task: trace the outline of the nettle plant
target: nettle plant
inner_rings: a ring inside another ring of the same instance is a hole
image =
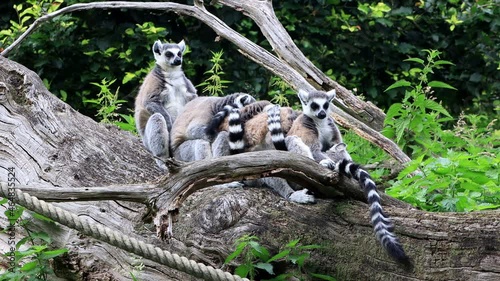
[[[207,93],[211,96],[221,96],[225,95],[223,91],[227,88],[227,84],[233,83],[231,81],[222,79],[222,76],[226,74],[223,70],[222,66],[224,62],[223,55],[223,49],[218,52],[212,52],[212,58],[209,60],[212,64],[212,68],[203,73],[209,76],[203,82],[195,87],[203,87],[202,93]]]
[[[53,273],[51,266],[51,260],[68,252],[67,248],[57,249],[51,249],[52,238],[46,232],[37,232],[30,230],[31,219],[25,219],[21,218],[26,208],[16,205],[13,210],[7,209],[4,213],[9,221],[11,226],[23,229],[25,236],[15,243],[15,251],[2,254],[8,258],[12,255],[14,256],[13,262],[15,266],[0,274],[0,281],[6,280],[10,281],[33,280],[49,280]],[[36,213],[31,213],[33,219],[45,221],[50,223],[54,223],[52,220]],[[8,200],[4,198],[0,198],[0,206],[7,204]],[[8,227],[3,230],[3,232],[14,231]]]
[[[255,236],[248,235],[244,235],[236,241],[236,250],[225,259],[225,264],[229,264],[238,258],[240,264],[235,267],[235,274],[244,278],[249,277],[252,281],[258,276],[259,280],[274,281],[280,281],[291,280],[291,278],[296,278],[293,280],[308,280],[313,277],[317,280],[322,280],[335,281],[336,279],[330,276],[326,275],[306,272],[304,265],[306,261],[310,258],[310,251],[322,247],[318,245],[300,245],[300,239],[294,240],[285,245],[281,251],[274,255],[270,254],[269,250],[258,242],[259,238]],[[275,271],[282,270],[283,265],[288,268],[287,264],[295,265],[286,273],[277,274]],[[269,279],[264,278],[269,277]]]
[[[451,86],[441,81],[428,81],[428,77],[439,65],[448,65],[453,63],[442,60],[436,60],[440,53],[434,50],[424,50],[428,53],[427,61],[416,58],[411,58],[406,61],[418,63],[423,67],[412,69],[417,74],[418,82],[414,84],[405,80],[400,80],[389,87],[386,91],[398,87],[407,87],[404,99],[401,103],[394,104],[389,108],[385,122],[386,127],[383,131],[387,137],[392,137],[409,152],[414,160],[400,173],[395,183],[386,191],[389,195],[406,201],[420,208],[431,211],[469,211],[500,208],[500,182],[499,178],[500,164],[500,158],[498,151],[500,131],[495,129],[495,120],[486,123],[487,116],[462,114],[453,129],[443,130],[443,122],[453,120],[448,112],[438,103],[429,96],[432,92],[432,88],[442,88],[455,89]]]

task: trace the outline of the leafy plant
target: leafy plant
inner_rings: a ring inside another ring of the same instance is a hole
[[[434,211],[467,211],[500,208],[500,182],[499,178],[500,164],[500,157],[498,153],[500,131],[495,129],[495,121],[483,122],[489,118],[483,115],[470,115],[462,114],[453,129],[449,130],[443,129],[443,121],[447,121],[452,118],[442,106],[426,96],[432,87],[454,88],[444,82],[436,81],[428,81],[428,76],[437,65],[452,64],[448,61],[434,60],[440,52],[427,50],[428,56],[426,64],[422,59],[412,58],[407,60],[418,63],[424,67],[414,69],[417,78],[417,85],[405,80],[400,80],[387,89],[404,86],[409,88],[402,103],[393,104],[387,114],[385,133],[389,136],[395,137],[399,144],[411,147],[413,161],[399,174],[398,179],[386,192],[392,196],[406,201],[425,210]],[[447,116],[441,119],[440,114]]]
[[[0,41],[3,46],[7,46],[11,44],[24,32],[28,29],[29,24],[46,13],[50,13],[56,11],[65,0],[26,0],[25,3],[19,4],[14,4],[13,7],[16,12],[17,16],[17,22],[13,20],[10,21],[10,29],[0,30]]]
[[[111,92],[110,87],[116,80],[107,81],[107,79],[103,79],[100,84],[94,82],[90,84],[97,86],[100,90],[97,95],[97,99],[87,99],[83,102],[93,104],[99,108],[96,115],[100,120],[101,122],[106,123],[114,124],[120,127],[121,129],[134,132],[135,128],[135,122],[134,117],[130,115],[120,114],[116,112],[120,109],[122,103],[127,101],[118,99],[119,88],[116,89],[115,93]]]
[[[410,88],[405,91],[405,95],[401,103],[396,103],[392,105],[387,112],[386,118],[384,123],[385,127],[383,132],[387,137],[394,138],[403,148],[410,144],[413,152],[420,151],[420,147],[416,146],[417,144],[425,147],[436,141],[436,137],[441,129],[441,123],[453,119],[446,109],[432,98],[427,96],[432,94],[432,88],[444,88],[457,90],[455,88],[441,81],[428,81],[428,77],[434,70],[442,65],[452,65],[451,62],[443,60],[436,60],[439,56],[440,52],[436,50],[423,50],[428,54],[427,58],[427,62],[419,58],[409,58],[404,61],[419,63],[420,67],[413,68],[411,72],[416,78],[416,85],[404,79],[396,82],[387,88],[385,91],[400,87]]]
[[[493,129],[494,120],[488,126],[481,128],[477,127],[477,116],[470,116],[462,115],[454,129],[443,131],[440,135],[439,141],[432,147],[433,157],[427,157],[423,154],[416,158],[401,172],[393,186],[385,191],[390,195],[406,201],[425,210],[434,211],[470,211],[500,208],[500,157],[498,153],[500,131]]]
[[[236,241],[236,250],[225,259],[225,264],[228,264],[239,257],[242,263],[235,268],[235,274],[244,278],[248,277],[253,281],[258,274],[258,270],[262,270],[274,277],[268,281],[288,280],[289,278],[294,276],[298,278],[302,278],[307,275],[324,280],[336,280],[330,276],[312,273],[308,274],[303,273],[306,260],[310,257],[310,251],[315,249],[322,248],[318,245],[299,245],[299,239],[294,240],[285,245],[281,251],[275,255],[271,255],[268,249],[263,246],[258,242],[259,238],[255,236],[245,235]],[[293,272],[276,275],[275,270],[275,264],[279,262],[290,262],[298,267]]]
[[[212,52],[212,57],[209,61],[213,64],[211,68],[204,73],[209,75],[209,77],[205,79],[205,81],[196,86],[199,87],[204,87],[202,91],[204,93],[208,92],[210,96],[215,96],[224,95],[224,89],[228,87],[225,85],[231,83],[231,81],[223,80],[221,76],[225,74],[222,69],[222,63],[225,61],[222,58],[223,52],[222,50],[218,52]]]
[[[23,228],[27,236],[16,243],[14,254],[14,261],[15,267],[8,270],[0,275],[0,280],[18,281],[25,280],[49,280],[49,275],[54,274],[50,266],[50,260],[63,254],[69,251],[66,249],[57,249],[51,250],[49,246],[52,242],[50,236],[43,232],[33,232],[28,228],[29,220],[25,219],[20,219],[25,209],[16,205],[14,210],[8,209],[4,213],[12,225],[16,225]],[[51,221],[51,220],[35,213],[34,218]],[[8,257],[11,253],[4,253]],[[6,199],[1,202],[5,203]]]
[[[282,106],[290,106],[290,100],[288,99],[296,99],[296,92],[291,89],[289,85],[284,81],[278,77],[274,76],[273,76],[270,81],[270,88],[268,92],[268,96],[272,97],[270,101],[276,104],[278,104]]]

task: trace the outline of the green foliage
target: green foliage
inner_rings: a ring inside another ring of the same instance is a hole
[[[196,87],[204,87],[202,91],[203,93],[207,93],[212,96],[224,96],[224,89],[228,87],[225,85],[231,83],[231,81],[223,80],[221,76],[225,74],[223,71],[222,66],[224,59],[222,59],[223,52],[222,50],[218,52],[212,52],[212,57],[209,61],[213,64],[211,68],[204,73],[210,75],[205,80]]]
[[[387,137],[394,138],[398,144],[403,147],[410,146],[413,152],[420,151],[421,147],[416,146],[419,145],[425,147],[436,141],[436,135],[440,130],[441,123],[452,120],[451,116],[445,108],[434,100],[425,96],[432,94],[432,88],[442,88],[455,89],[451,86],[441,81],[428,81],[428,75],[432,73],[434,69],[438,69],[442,65],[448,65],[453,63],[442,60],[436,60],[441,53],[435,50],[424,50],[428,53],[427,62],[418,58],[411,58],[404,61],[419,63],[422,67],[416,67],[412,69],[412,74],[417,80],[415,85],[408,81],[404,80],[399,80],[387,88],[386,91],[400,87],[406,87],[405,96],[401,103],[394,103],[388,110],[384,124],[386,126],[383,132]]]
[[[107,79],[104,79],[99,83],[94,82],[90,84],[99,87],[99,92],[97,95],[97,99],[85,99],[84,102],[86,103],[93,104],[97,109],[97,113],[96,115],[100,121],[100,122],[105,123],[114,124],[126,131],[135,132],[135,120],[133,116],[124,114],[117,113],[121,106],[126,101],[118,99],[119,88],[116,89],[115,93],[111,92],[110,86],[116,82],[116,79],[111,81],[107,81]]]
[[[16,281],[33,280],[50,280],[49,276],[54,273],[50,266],[50,260],[54,258],[63,255],[69,251],[66,249],[50,249],[51,238],[47,233],[41,232],[31,232],[28,227],[30,221],[25,219],[20,219],[25,209],[16,205],[13,210],[7,209],[4,213],[10,222],[10,225],[14,225],[17,227],[22,227],[25,231],[27,236],[19,240],[15,245],[14,260],[15,267],[0,274],[0,280]],[[46,221],[51,220],[39,215],[35,218],[41,218]],[[5,256],[9,257],[11,253],[4,253]],[[0,203],[5,204],[5,199]],[[8,227],[3,231],[9,231]]]
[[[7,46],[13,43],[22,33],[26,31],[31,23],[46,13],[50,13],[56,11],[65,0],[27,0],[22,4],[14,4],[13,7],[16,12],[17,16],[17,21],[10,20],[10,28],[4,30],[0,30],[0,41],[2,46]]]
[[[448,121],[451,117],[442,106],[425,95],[434,87],[454,88],[446,83],[438,81],[428,81],[428,76],[437,66],[451,63],[447,61],[433,60],[440,54],[436,51],[428,51],[427,62],[417,58],[407,59],[424,67],[416,68],[414,72],[417,76],[417,84],[402,79],[388,88],[403,87],[409,87],[402,102],[394,104],[388,111],[386,119],[386,128],[384,132],[398,141],[402,145],[406,145],[411,148],[411,155],[414,160],[399,174],[398,179],[386,192],[392,196],[406,201],[425,210],[436,211],[467,211],[500,208],[500,157],[498,153],[500,131],[495,129],[496,120],[485,122],[489,118],[484,115],[462,114],[454,128],[450,130],[443,129],[443,121]],[[441,118],[441,114],[447,117]]]
[[[254,281],[259,269],[274,277],[266,280],[270,281],[287,280],[292,277],[303,279],[305,276],[313,276],[322,280],[336,280],[330,276],[312,273],[306,274],[304,267],[305,263],[310,256],[310,251],[315,249],[322,248],[318,245],[299,245],[299,239],[294,240],[285,245],[281,251],[273,256],[268,249],[263,246],[258,242],[259,238],[255,236],[245,235],[237,240],[235,251],[226,258],[225,264],[228,264],[238,258],[242,261],[235,269],[235,274],[244,278],[248,277]],[[291,263],[297,267],[293,272],[276,275],[275,270],[275,264],[278,262],[286,262]]]
[[[271,102],[278,104],[282,106],[290,106],[290,99],[297,100],[296,93],[288,84],[278,77],[273,76],[270,81],[269,91],[268,94],[271,98]]]

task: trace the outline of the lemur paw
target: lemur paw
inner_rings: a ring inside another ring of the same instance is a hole
[[[319,164],[331,170],[335,170],[335,167],[336,165],[334,161],[330,159],[324,159],[322,160],[321,160]]]
[[[292,193],[289,197],[289,200],[293,202],[304,204],[311,203],[315,203],[315,198],[313,195],[309,194],[307,189],[301,189],[303,190],[296,191]]]
[[[240,188],[244,187],[244,184],[242,182],[238,182],[234,181],[236,182],[225,183],[225,184],[216,185],[216,187],[221,188]]]

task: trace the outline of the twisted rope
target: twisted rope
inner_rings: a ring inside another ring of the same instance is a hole
[[[95,238],[127,251],[196,277],[211,281],[249,281],[249,280],[197,262],[159,248],[155,246],[136,239],[125,236],[119,232],[80,217],[19,190],[15,190],[15,197],[12,196],[12,188],[9,189],[6,183],[0,182],[0,196],[9,199],[18,204],[30,210],[45,216],[66,226],[77,230],[84,234]]]

